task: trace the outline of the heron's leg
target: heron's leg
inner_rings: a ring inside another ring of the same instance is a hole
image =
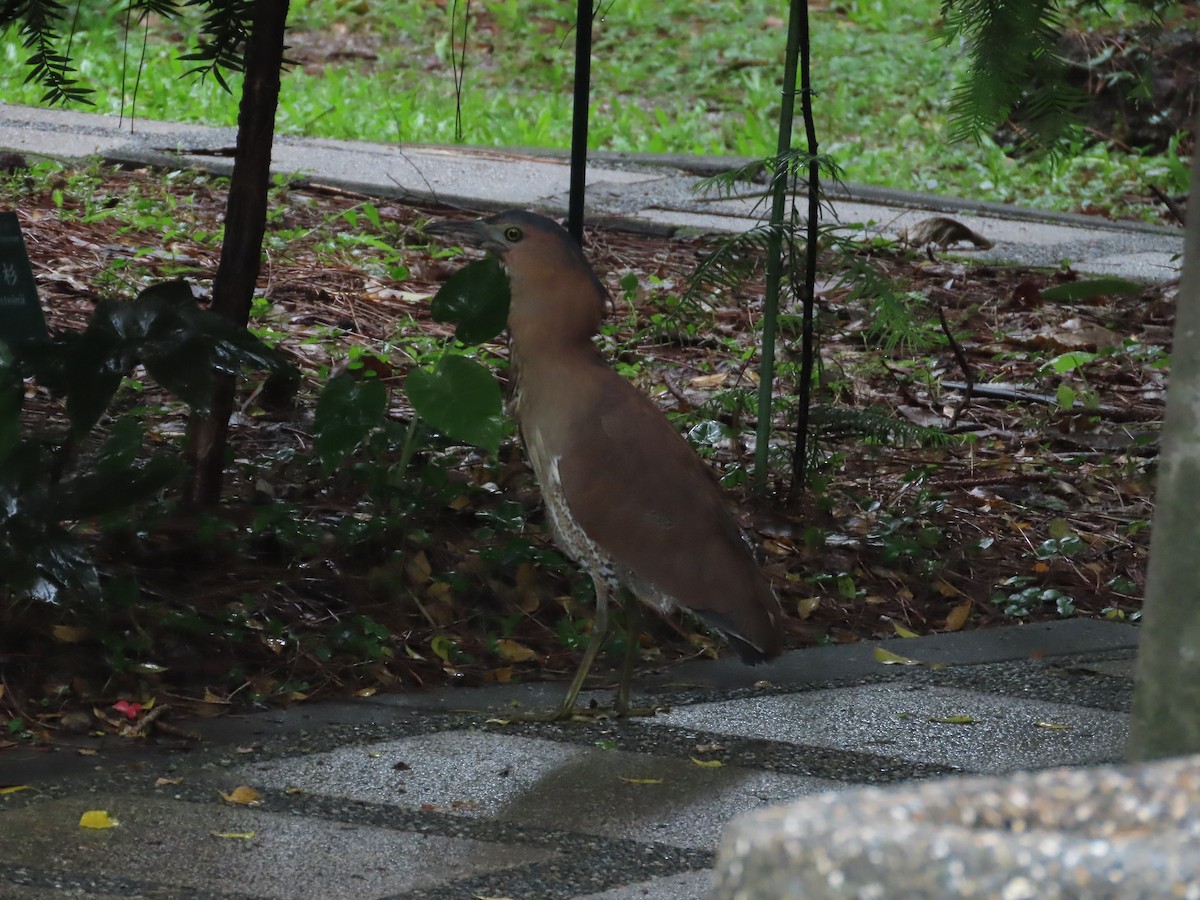
[[[626,716],[631,714],[630,699],[632,675],[640,647],[639,641],[642,619],[642,603],[627,591],[623,595],[623,610],[625,614],[625,650],[620,671],[614,706],[617,716]]]
[[[572,715],[576,701],[592,665],[607,636],[608,630],[608,598],[609,588],[607,582],[602,578],[595,578],[596,608],[588,643],[579,668],[561,704],[547,717],[551,722],[568,718]]]

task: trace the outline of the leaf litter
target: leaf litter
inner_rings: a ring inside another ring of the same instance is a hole
[[[1148,549],[1154,460],[1163,404],[1176,287],[1058,290],[1081,280],[1073,272],[975,264],[882,247],[857,258],[898,285],[925,340],[876,350],[880,302],[856,294],[853,283],[830,276],[818,296],[821,365],[820,402],[945,428],[963,439],[947,446],[888,446],[831,427],[819,439],[818,483],[800,512],[750,504],[741,487],[752,450],[752,367],[762,285],[714,293],[705,308],[682,314],[675,299],[711,244],[703,239],[592,230],[586,251],[613,296],[602,348],[685,429],[710,421],[700,449],[723,478],[743,524],[767,552],[764,564],[786,608],[789,646],[915,635],[1077,615],[1136,620]],[[298,181],[275,190],[254,326],[294,361],[304,379],[291,401],[273,403],[263,383],[244,384],[231,434],[233,454],[219,526],[176,508],[156,509],[154,522],[95,533],[94,555],[106,572],[134,575],[153,619],[194,615],[229,627],[190,634],[155,633],[140,670],[114,671],[92,624],[31,612],[3,632],[8,692],[0,694],[0,725],[46,740],[54,727],[32,728],[26,710],[124,702],[124,718],[168,695],[181,714],[217,715],[244,699],[283,705],[325,695],[570,676],[590,624],[587,581],[554,549],[533,482],[509,431],[498,458],[433,440],[398,477],[437,481],[410,510],[363,544],[339,548],[338,530],[377,520],[361,480],[312,469],[312,408],[330,374],[375,359],[390,420],[407,424],[412,409],[399,385],[451,331],[430,318],[427,299],[462,263],[420,236],[419,223],[451,213],[407,206]],[[227,191],[221,179],[140,169],[99,168],[93,197],[176,195],[174,215],[187,218],[162,255],[160,233],[85,212],[87,199],[67,196],[58,210],[48,187],[18,186],[20,219],[51,328],[81,330],[98,299],[181,274],[206,289],[216,268],[218,233]],[[715,652],[692,620],[646,621],[638,641],[651,665]],[[185,430],[187,412],[147,383],[119,393],[117,411],[140,409],[152,442],[171,447]],[[354,243],[346,213],[372,203],[384,230],[372,244]],[[261,524],[275,504],[305,521],[307,546]],[[25,415],[40,427],[63,423],[52,398],[38,388]],[[954,343],[936,338],[935,309],[942,311]],[[380,239],[396,250],[386,267],[378,263]],[[491,343],[479,352],[503,362],[504,345]],[[1046,364],[1053,354],[1084,353],[1069,364]],[[789,396],[782,397],[778,427],[786,435]],[[785,333],[784,380],[795,336]],[[822,275],[841,264],[826,253]],[[916,664],[893,653],[884,664]]]

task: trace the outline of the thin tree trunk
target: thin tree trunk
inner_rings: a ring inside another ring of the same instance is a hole
[[[592,0],[578,0],[577,7],[574,97],[569,186],[569,200],[568,231],[582,246],[586,191],[587,146],[590,92],[590,58],[592,46]]]
[[[806,3],[802,0],[792,0],[785,58],[776,160],[772,177],[772,206],[769,223],[770,230],[767,247],[766,287],[764,301],[757,425],[753,485],[756,493],[765,494],[768,484],[769,445],[773,420],[772,415],[775,362],[775,346],[779,301],[783,272],[783,226],[789,180],[788,176],[802,23],[806,21]]]
[[[251,30],[245,48],[245,69],[238,121],[237,143],[226,211],[222,252],[213,285],[213,310],[242,325],[247,324],[261,262],[262,244],[265,231],[274,125],[280,90],[288,0],[255,0]],[[192,470],[185,500],[207,507],[219,503],[229,422],[234,406],[236,377],[222,375],[217,377],[209,415],[192,417],[189,435],[189,453]]]
[[[794,511],[798,510],[803,493],[808,462],[808,438],[812,373],[814,362],[813,333],[815,302],[815,271],[817,263],[819,234],[820,170],[818,159],[818,144],[812,106],[811,59],[809,22],[806,3],[801,10],[802,19],[800,41],[800,80],[802,115],[805,127],[808,154],[810,158],[808,169],[808,203],[805,263],[802,299],[803,311],[801,366],[797,395],[796,431],[792,463],[792,479],[787,504]]]
[[[1158,475],[1144,613],[1145,621],[1141,633],[1128,755],[1134,761],[1200,752],[1200,555],[1197,551],[1197,528],[1200,523],[1200,305],[1200,166],[1193,160],[1184,249],[1184,263],[1178,292],[1170,374]]]

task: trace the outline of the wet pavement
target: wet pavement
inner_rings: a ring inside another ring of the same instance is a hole
[[[644,700],[671,706],[654,718],[541,724],[503,724],[511,710],[548,707],[564,686],[540,684],[388,696],[178,723],[205,736],[200,743],[163,736],[147,744],[82,736],[47,753],[0,754],[0,783],[28,786],[0,797],[0,897],[34,898],[51,892],[95,897],[682,898],[706,896],[720,832],[736,815],[824,791],[946,777],[1121,761],[1126,737],[1137,629],[1126,625],[1079,620],[886,642],[886,647],[921,665],[882,665],[868,643],[794,651],[753,671],[758,680],[747,686],[737,660],[694,663],[639,678]],[[80,815],[102,809],[120,824],[104,831],[80,828]],[[259,794],[252,807],[228,801],[242,785]]]

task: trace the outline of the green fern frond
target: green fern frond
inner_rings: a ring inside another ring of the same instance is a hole
[[[23,0],[23,2],[9,2],[0,8],[0,28],[17,27],[24,47],[32,53],[26,61],[29,71],[25,81],[39,83],[47,89],[40,102],[49,104],[77,102],[93,104],[88,95],[94,91],[81,85],[75,76],[76,70],[70,57],[58,50],[61,38],[58,30],[67,13],[64,4],[50,0]]]
[[[803,179],[811,162],[816,161],[823,176],[840,183],[844,172],[830,156],[823,154],[813,155],[802,149],[792,148],[781,154],[751,161],[735,168],[697,181],[692,188],[694,194],[727,197],[744,188],[749,183],[762,183],[765,175],[766,190],[771,191],[778,178]]]
[[[188,0],[188,6],[207,7],[197,47],[192,53],[181,55],[180,59],[198,63],[189,73],[204,77],[210,74],[225,91],[231,92],[222,71],[240,72],[244,69],[243,49],[249,36],[254,10],[254,0]]]
[[[1051,0],[945,0],[942,10],[946,27],[945,42],[960,40],[966,45],[969,61],[967,79],[954,91],[950,139],[979,141],[1005,120],[1019,103],[1026,114],[1024,122],[1032,141],[1049,147],[1068,130],[1073,120],[1070,114],[1082,98],[1065,84],[1066,65],[1059,48],[1064,22],[1058,3]]]
[[[761,265],[769,243],[772,229],[767,225],[761,225],[742,233],[723,236],[712,250],[700,263],[689,279],[688,285],[681,299],[685,302],[696,302],[708,289],[717,288],[734,289],[741,285]]]
[[[962,438],[936,429],[922,426],[897,418],[889,412],[873,408],[855,409],[837,405],[817,405],[813,407],[812,420],[822,438],[835,437],[858,437],[893,446],[949,447],[961,442]]]

